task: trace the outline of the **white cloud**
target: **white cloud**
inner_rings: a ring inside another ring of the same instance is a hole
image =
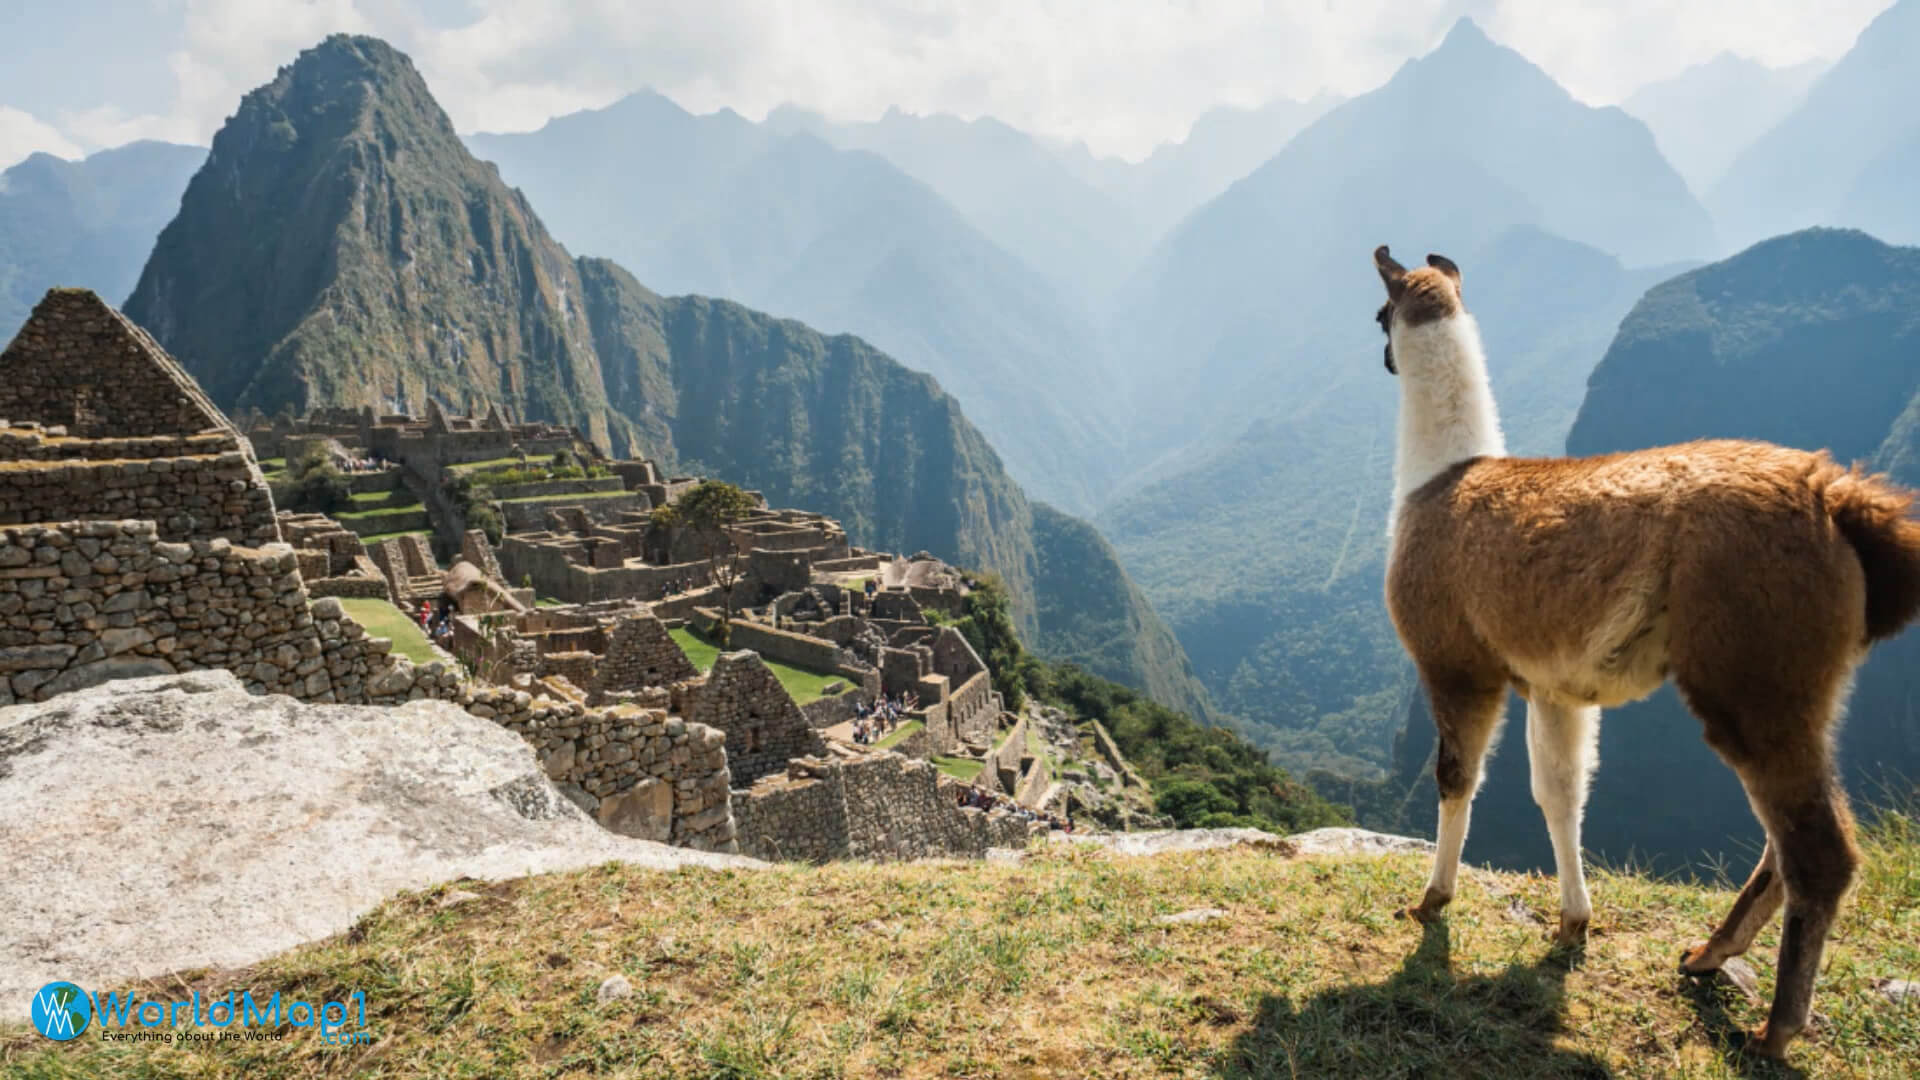
[[[184,44],[171,56],[172,94],[59,116],[68,137],[91,147],[143,136],[205,142],[246,92],[330,31],[378,33],[412,55],[460,130],[525,130],[556,114],[606,103],[648,85],[699,112],[728,106],[754,118],[789,100],[843,119],[870,119],[892,104],[919,113],[989,114],[1038,133],[1087,140],[1096,150],[1139,156],[1161,141],[1180,138],[1194,117],[1218,103],[1248,105],[1330,89],[1349,94],[1370,90],[1407,59],[1431,48],[1457,16],[1470,12],[1496,38],[1524,52],[1585,101],[1616,102],[1643,84],[1730,50],[1776,65],[1839,55],[1887,0],[1554,0],[964,0],[572,0],[463,0],[184,0]]]
[[[1619,103],[1640,87],[1729,51],[1777,68],[1815,59],[1838,59],[1873,18],[1889,7],[1892,0],[1827,0],[1818,4],[1781,0],[1554,0],[1549,14],[1540,3],[1503,2],[1486,24],[1490,35],[1525,54],[1581,99],[1596,103]]]
[[[82,149],[53,127],[21,110],[0,105],[0,170],[9,167],[36,152],[45,152],[64,158],[73,159],[82,156]]]
[[[270,80],[279,67],[292,61],[298,52],[334,32],[372,32],[374,28],[353,0],[184,0],[184,45],[167,56],[174,83],[164,111],[152,111],[152,102],[118,103],[60,115],[61,126],[93,149],[143,138],[206,144],[246,92]]]

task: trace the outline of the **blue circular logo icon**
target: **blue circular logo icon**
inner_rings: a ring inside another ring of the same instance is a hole
[[[68,1041],[81,1035],[91,1022],[93,1010],[92,1001],[84,991],[70,982],[52,982],[40,989],[34,996],[31,1011],[32,1022],[41,1035],[56,1041]]]

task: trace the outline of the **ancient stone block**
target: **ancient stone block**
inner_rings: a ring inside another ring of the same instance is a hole
[[[599,822],[611,831],[623,835],[665,843],[671,835],[673,820],[673,791],[670,785],[658,779],[646,779],[624,792],[601,800],[596,815]]]

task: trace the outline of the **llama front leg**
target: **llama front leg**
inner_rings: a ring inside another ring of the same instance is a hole
[[[1595,759],[1600,710],[1596,707],[1579,707],[1530,699],[1526,727],[1533,797],[1542,810],[1553,845],[1561,895],[1560,921],[1554,940],[1565,947],[1583,943],[1593,910],[1584,877],[1580,840],[1582,819]]]
[[[1429,881],[1420,903],[1404,910],[1403,914],[1424,923],[1436,920],[1455,893],[1457,875],[1470,820],[1471,803],[1481,781],[1485,756],[1500,721],[1505,687],[1463,695],[1429,692],[1438,735],[1436,755],[1436,782],[1440,797],[1435,859]]]

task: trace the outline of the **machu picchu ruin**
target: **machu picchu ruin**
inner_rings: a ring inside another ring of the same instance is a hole
[[[423,417],[343,408],[230,422],[154,339],[85,290],[53,290],[0,359],[0,706],[37,701],[113,679],[226,669],[249,691],[321,703],[451,702],[524,737],[557,789],[602,827],[629,837],[772,859],[982,857],[992,847],[1021,847],[1034,832],[1156,824],[1150,793],[1107,737],[1038,707],[1010,712],[981,656],[954,625],[974,582],[924,551],[908,557],[860,549],[832,518],[741,493],[741,512],[706,534],[671,513],[704,479],[667,474],[653,462],[608,460],[577,429],[450,413],[430,400]]]

